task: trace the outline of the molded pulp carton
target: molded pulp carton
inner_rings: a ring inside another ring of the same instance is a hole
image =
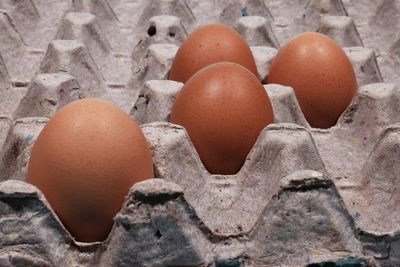
[[[400,41],[398,33],[400,22],[400,0],[311,0],[307,1],[271,0],[220,0],[208,1],[186,0],[19,0],[0,0],[0,266],[207,266],[211,267],[290,266],[400,266],[400,120]],[[172,103],[184,84],[167,80],[169,69],[180,44],[197,26],[212,22],[222,22],[235,28],[248,42],[255,58],[261,81],[266,81],[270,65],[281,45],[299,32],[318,31],[331,37],[342,46],[353,64],[359,86],[358,91],[351,104],[332,128],[325,130],[311,128],[303,116],[292,88],[273,84],[264,85],[271,99],[276,122],[262,131],[239,173],[232,175],[212,175],[205,169],[184,128],[168,122]],[[71,101],[87,97],[95,97],[112,101],[128,113],[141,125],[152,151],[156,178],[133,185],[117,217],[107,241],[95,243],[77,243],[63,226],[42,194],[35,187],[24,182],[32,146],[42,128],[58,109]]]

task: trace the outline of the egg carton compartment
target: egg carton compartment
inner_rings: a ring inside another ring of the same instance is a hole
[[[400,1],[394,0],[357,1],[337,0],[286,1],[274,0],[197,1],[193,0],[83,0],[25,1],[3,0],[0,4],[0,179],[0,266],[371,266],[396,266],[400,263],[399,192],[397,160],[400,128],[398,114],[399,90],[397,85],[399,60],[397,36],[390,31],[398,26]],[[329,36],[341,45],[352,62],[360,87],[351,104],[334,127],[324,130],[310,128],[301,111],[292,88],[273,84],[264,85],[272,103],[275,123],[262,131],[240,172],[235,175],[212,175],[205,169],[184,128],[168,122],[172,103],[184,84],[167,80],[170,67],[180,44],[197,26],[212,22],[222,22],[235,28],[247,41],[255,58],[260,80],[267,83],[269,67],[279,48],[286,40],[303,31],[318,31]],[[141,124],[152,151],[156,178],[134,185],[116,217],[112,231],[106,241],[97,243],[77,243],[65,229],[42,194],[34,187],[24,182],[32,146],[41,130],[58,109],[71,101],[86,97],[96,97],[114,102]]]

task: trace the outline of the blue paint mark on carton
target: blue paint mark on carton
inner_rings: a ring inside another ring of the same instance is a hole
[[[247,7],[244,7],[241,12],[242,12],[242,16],[249,16],[248,10]]]
[[[360,220],[361,214],[359,212],[355,212],[352,216],[354,220],[354,221],[358,222]]]

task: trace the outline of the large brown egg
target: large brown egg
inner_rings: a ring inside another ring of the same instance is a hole
[[[351,63],[341,47],[328,37],[318,33],[304,33],[297,36],[282,47],[273,61],[268,76],[268,83],[275,83],[293,87],[300,106],[307,120],[312,127],[323,128],[328,128],[336,124],[338,119],[350,103],[357,89],[357,84],[355,74]]]
[[[254,58],[248,45],[244,39],[233,29],[222,24],[210,24],[199,28],[190,35],[182,44],[178,50],[170,70],[169,79],[184,83],[199,70],[211,64],[219,62],[233,62],[241,65],[248,69],[258,78],[258,74]]]
[[[234,174],[239,171],[262,129],[273,122],[273,112],[268,95],[256,76],[247,69],[235,63],[222,62],[210,65],[198,72],[187,81],[178,95],[174,103],[171,114],[171,122],[185,127],[206,169],[213,174]]]
[[[85,242],[100,241],[106,239],[113,224],[113,218],[120,209],[130,187],[135,183],[154,176],[153,172],[152,157],[143,133],[133,120],[122,110],[110,103],[93,99],[86,99],[73,102],[65,106],[52,117],[41,132],[33,147],[29,163],[27,180],[41,190],[58,216],[76,240]]]

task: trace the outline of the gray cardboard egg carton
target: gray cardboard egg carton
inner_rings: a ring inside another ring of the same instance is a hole
[[[305,1],[257,0],[215,1],[177,0],[86,0],[66,1],[0,0],[0,182],[0,266],[208,266],[212,267],[253,266],[400,266],[400,126],[399,87],[400,41],[395,33],[400,23],[400,1],[388,0],[315,0]],[[182,127],[168,123],[171,106],[183,84],[166,80],[171,63],[180,44],[196,26],[210,22],[222,22],[236,28],[248,42],[255,57],[261,80],[266,81],[269,67],[280,45],[296,34],[305,31],[318,31],[331,37],[343,46],[353,64],[360,87],[351,104],[334,127],[324,130],[310,128],[299,107],[292,88],[278,85],[265,85],[273,107],[276,122],[263,130],[239,173],[235,175],[210,175],[202,164],[186,132]],[[133,185],[117,217],[109,239],[100,243],[81,243],[74,241],[53,212],[42,194],[34,187],[24,182],[31,148],[40,131],[57,110],[68,102],[85,97],[95,97],[113,101],[140,123],[152,150],[156,178]]]

